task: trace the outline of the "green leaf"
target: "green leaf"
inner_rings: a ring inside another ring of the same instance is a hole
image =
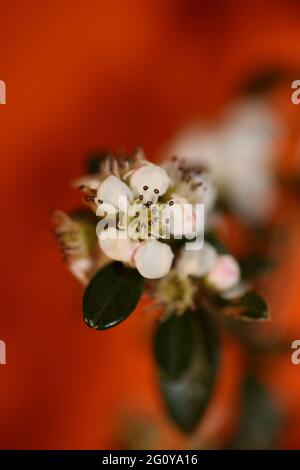
[[[183,375],[189,366],[195,352],[195,346],[193,327],[193,322],[192,322],[189,314],[188,313],[179,317],[174,315],[159,325],[156,333],[155,344],[155,356],[160,369],[167,378],[175,380]]]
[[[166,321],[158,325],[155,337],[154,347],[160,388],[169,414],[175,423],[185,432],[192,432],[202,416],[210,399],[215,378],[218,359],[218,335],[211,318],[203,311],[193,312],[189,311],[180,317],[173,315]]]
[[[268,307],[265,301],[261,296],[254,292],[249,292],[242,296],[238,303],[239,306],[242,310],[238,317],[250,320],[265,320],[269,318],[269,314]]]
[[[255,292],[251,291],[245,294],[241,297],[236,299],[226,299],[219,297],[217,298],[217,302],[221,309],[223,314],[227,315],[232,318],[237,320],[252,321],[263,321],[269,319],[269,312],[267,304],[263,298]]]
[[[136,270],[124,267],[122,263],[112,263],[97,272],[87,287],[83,299],[83,308],[84,320],[89,327],[102,330],[115,326],[126,319],[132,312],[135,308],[142,294],[143,288],[143,279]]]
[[[262,275],[270,272],[276,267],[276,263],[274,260],[263,258],[258,255],[251,255],[253,256],[246,257],[239,260],[242,276],[245,279],[247,279]]]
[[[281,422],[281,417],[278,408],[272,399],[267,390],[264,386],[251,376],[248,376],[245,381],[242,392],[241,417],[239,426],[230,446],[230,449],[239,450],[270,450],[274,449],[279,434]]]

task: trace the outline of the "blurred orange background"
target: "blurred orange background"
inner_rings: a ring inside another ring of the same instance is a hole
[[[168,424],[158,391],[152,359],[151,322],[137,310],[129,320],[115,329],[100,333],[87,328],[82,320],[81,305],[82,289],[64,267],[50,231],[49,210],[53,208],[69,209],[79,204],[78,194],[69,187],[69,181],[82,173],[85,155],[97,148],[122,146],[130,151],[140,143],[151,160],[157,158],[159,150],[183,125],[193,119],[212,118],[257,74],[280,67],[299,80],[300,62],[300,5],[298,1],[251,1],[133,0],[45,1],[29,0],[21,2],[3,0],[1,4],[0,57],[0,78],[7,84],[7,105],[0,106],[2,255],[0,338],[7,344],[7,364],[0,366],[0,448],[5,449],[97,449],[127,447],[126,415],[154,423],[159,431],[153,442],[149,426],[150,446],[170,448],[186,445],[183,437]],[[215,442],[234,425],[244,354],[231,339],[224,337],[224,351],[215,395],[198,432],[199,442]],[[286,415],[286,424],[282,432],[280,448],[296,448],[300,446],[300,410],[297,403],[300,390],[300,369],[292,365],[289,351],[277,360],[267,356],[260,374]],[[291,202],[288,207],[293,226],[288,252],[293,260],[292,268],[286,259],[271,281],[267,295],[275,310],[286,313],[290,328],[287,340],[300,338],[298,285],[300,281],[299,212],[297,203]],[[290,88],[276,91],[272,99],[290,125],[290,136],[279,163],[280,170],[288,174],[300,168],[289,151],[299,130],[300,109],[289,103]],[[277,287],[282,285],[286,288],[279,300],[275,295]]]

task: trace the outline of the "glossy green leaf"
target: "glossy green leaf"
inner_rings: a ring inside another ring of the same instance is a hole
[[[218,359],[218,335],[211,318],[203,311],[194,312],[190,311],[179,317],[174,315],[164,322],[158,325],[155,337],[155,355],[160,387],[169,415],[178,426],[185,432],[192,432],[203,414],[210,399],[215,378]]]
[[[268,306],[264,299],[258,294],[256,292],[250,291],[245,294],[241,297],[236,299],[226,299],[219,297],[215,300],[217,304],[220,309],[220,313],[227,315],[232,318],[237,320],[254,321],[263,321],[269,319],[269,313]]]
[[[196,347],[193,328],[193,323],[191,320],[190,314],[184,314],[186,315],[178,316],[172,315],[168,320],[161,323],[157,329],[155,341],[155,355],[159,368],[167,378],[175,380],[183,375],[189,366],[195,352]]]
[[[83,299],[83,308],[84,320],[89,327],[102,330],[115,326],[125,320],[132,312],[135,308],[142,294],[143,288],[143,279],[136,270],[124,267],[122,263],[112,263],[97,272],[87,287]]]
[[[254,292],[249,292],[240,298],[238,303],[238,307],[241,308],[241,312],[239,313],[239,317],[244,319],[255,320],[265,320],[269,318],[269,314],[268,307],[264,299],[258,294]]]

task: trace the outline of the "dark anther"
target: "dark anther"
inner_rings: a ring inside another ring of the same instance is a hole
[[[170,206],[174,205],[174,201],[170,201],[169,204]]]
[[[154,189],[154,192],[155,194],[159,194],[159,190],[158,189]]]
[[[98,203],[101,204],[104,202],[100,199],[98,199]]]
[[[141,200],[143,200],[143,196],[141,195],[139,195],[139,200],[143,201]]]
[[[144,192],[145,191],[148,190],[148,186],[146,185],[144,186],[143,187]]]

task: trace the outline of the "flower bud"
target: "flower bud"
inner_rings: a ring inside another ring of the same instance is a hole
[[[206,280],[209,286],[218,291],[222,292],[232,288],[238,284],[241,276],[240,272],[240,268],[238,263],[233,256],[229,255],[220,255],[217,260],[207,275]]]

